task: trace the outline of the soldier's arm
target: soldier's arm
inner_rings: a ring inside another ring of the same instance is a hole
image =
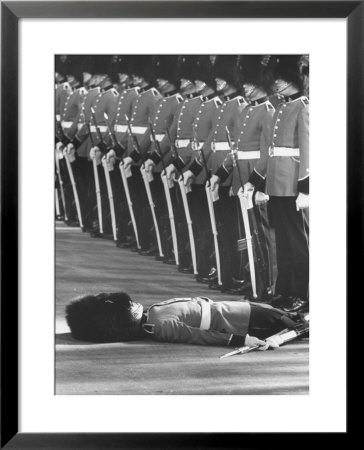
[[[244,345],[245,340],[245,336],[241,335],[236,335],[229,333],[225,333],[213,330],[204,330],[186,325],[186,324],[176,319],[165,319],[157,322],[154,328],[154,338],[159,341],[166,342],[192,344],[202,345],[231,346],[237,346]]]
[[[230,151],[226,156],[222,164],[218,169],[215,174],[215,175],[219,177],[221,183],[224,183],[233,170],[233,156]],[[236,114],[238,115],[234,117],[232,122],[228,128],[231,136],[233,136],[233,141],[237,147],[237,142],[240,130],[240,114]]]
[[[195,175],[193,176],[198,176],[204,168],[204,161],[200,152],[195,152],[199,154],[198,155],[194,157],[194,158],[188,169]],[[208,162],[211,155],[211,144],[213,137],[213,131],[212,129],[208,137],[204,143],[202,147],[201,151],[203,151],[205,161],[208,167]]]
[[[305,194],[309,194],[309,106],[307,100],[307,104],[305,103],[298,117],[298,138],[300,153],[300,161],[298,181],[298,192],[301,192]]]
[[[265,181],[267,170],[268,161],[269,155],[269,149],[271,137],[273,120],[274,110],[273,106],[269,106],[269,108],[262,114],[261,121],[260,152],[260,158],[257,162],[255,167],[249,178],[249,182],[253,184],[256,189],[260,188],[262,190],[262,185]]]

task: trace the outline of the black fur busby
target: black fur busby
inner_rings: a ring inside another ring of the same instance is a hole
[[[239,67],[241,75],[242,84],[252,84],[259,87],[263,89],[267,92],[269,92],[273,82],[273,70],[270,64],[270,58],[266,56],[260,55],[242,55],[239,59]]]
[[[302,59],[302,55],[278,55],[274,57],[274,65],[273,74],[275,80],[282,79],[287,82],[291,83],[301,90],[303,89],[302,67],[301,63]]]
[[[217,55],[213,68],[214,79],[219,78],[225,81],[229,84],[232,85],[238,89],[240,89],[241,85],[238,68],[238,59],[237,55]]]
[[[118,84],[119,80],[118,74],[126,74],[130,75],[130,70],[131,56],[127,55],[113,55],[111,58],[109,66],[108,71],[107,71],[113,83]]]
[[[139,76],[143,78],[151,84],[154,84],[155,80],[155,62],[156,58],[152,55],[136,55],[131,58],[130,67],[130,71],[131,75]]]
[[[179,57],[178,61],[177,76],[179,80],[184,79],[185,79],[189,80],[193,82],[195,79],[195,73],[196,69],[197,57],[194,55],[185,55]]]
[[[121,292],[116,293],[101,293],[97,295],[88,295],[75,300],[66,306],[66,321],[71,330],[72,335],[75,339],[94,342],[119,342],[137,339],[141,336],[140,327],[140,317],[136,319],[130,310],[132,302],[128,294]]]
[[[178,82],[178,55],[161,55],[156,58],[155,71],[155,77],[167,80],[177,86]]]
[[[201,55],[197,56],[194,76],[194,81],[198,80],[203,81],[210,87],[214,89],[216,88],[216,85],[213,72],[213,67],[209,55]]]

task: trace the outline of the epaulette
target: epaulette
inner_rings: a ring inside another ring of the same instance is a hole
[[[183,98],[180,94],[176,94],[176,99],[178,103],[182,103],[184,99]]]
[[[275,109],[274,108],[272,104],[271,105],[270,101],[269,101],[265,102],[265,103],[267,111],[271,111]]]
[[[117,97],[119,95],[118,91],[114,88],[111,88],[110,90],[115,97]]]
[[[301,102],[305,105],[309,105],[309,101],[307,97],[304,96],[300,98]]]
[[[160,94],[156,88],[151,88],[151,90],[154,96],[160,96]]]

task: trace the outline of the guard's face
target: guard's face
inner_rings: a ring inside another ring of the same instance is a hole
[[[272,90],[276,93],[283,93],[283,92],[291,83],[288,82],[282,79],[278,79],[273,83]]]
[[[139,86],[144,82],[144,78],[140,76],[136,75],[132,75],[133,85],[135,86]]]
[[[164,87],[168,84],[168,80],[160,78],[157,78],[157,82],[159,89],[163,89],[163,87]]]
[[[256,86],[252,84],[248,83],[245,83],[243,86],[245,94],[248,100],[249,99],[253,97],[256,90]]]
[[[224,80],[220,78],[215,78],[217,90],[218,92],[222,92],[226,89],[227,85],[227,82]]]
[[[200,80],[195,80],[196,92],[200,92],[206,87],[206,83]]]
[[[182,78],[180,84],[180,89],[185,93],[194,93],[195,91],[195,86],[192,82],[191,80],[186,79]]]
[[[136,320],[141,319],[143,314],[143,308],[142,304],[135,302],[131,302],[130,309],[130,311],[133,316]]]

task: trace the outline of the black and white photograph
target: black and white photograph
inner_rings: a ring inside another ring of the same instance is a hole
[[[55,55],[55,156],[54,161],[55,269],[55,395],[309,395],[309,54],[271,54],[83,54]]]

